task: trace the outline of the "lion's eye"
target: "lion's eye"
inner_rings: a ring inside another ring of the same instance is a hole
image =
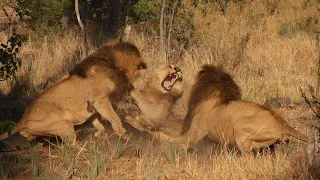
[[[173,70],[174,66],[173,65],[169,65],[168,68],[172,68]]]

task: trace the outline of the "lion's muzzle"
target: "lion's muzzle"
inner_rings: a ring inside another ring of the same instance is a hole
[[[182,79],[182,73],[180,68],[172,66],[171,64],[169,67],[169,68],[173,68],[175,71],[175,72],[168,74],[161,83],[161,86],[168,91],[170,90],[175,83],[177,81],[181,81]]]

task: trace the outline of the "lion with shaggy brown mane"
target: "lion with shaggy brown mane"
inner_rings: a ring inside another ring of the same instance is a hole
[[[70,72],[70,76],[58,83],[50,87],[38,96],[25,111],[21,120],[17,125],[14,132],[20,132],[20,134],[29,140],[33,139],[37,136],[59,136],[65,141],[75,143],[76,137],[74,125],[81,124],[87,120],[92,116],[96,118],[93,122],[93,126],[97,129],[96,135],[98,135],[105,129],[99,121],[99,117],[106,119],[111,123],[112,128],[118,136],[123,136],[126,131],[122,126],[121,120],[115,111],[112,105],[112,101],[119,99],[129,93],[133,88],[132,84],[139,76],[139,70],[147,68],[142,59],[139,51],[136,46],[130,43],[121,42],[113,45],[104,45],[99,49],[90,55],[82,61]],[[1,138],[2,139],[8,136],[5,133]]]
[[[268,108],[250,101],[240,100],[241,94],[240,89],[228,73],[224,72],[221,68],[209,65],[205,65],[197,75],[195,83],[192,88],[190,98],[188,104],[188,110],[183,127],[182,138],[195,143],[207,136],[212,140],[216,142],[224,142],[230,145],[236,145],[239,150],[244,154],[250,154],[255,149],[259,149],[270,146],[277,142],[290,137],[294,137],[303,141],[307,141],[308,137],[300,133],[288,125],[284,119],[276,112]]]

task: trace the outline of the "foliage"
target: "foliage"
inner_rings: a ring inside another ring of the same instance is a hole
[[[278,28],[278,34],[282,36],[290,36],[296,33],[303,32],[305,32],[311,34],[317,33],[319,30],[320,24],[317,18],[309,16],[309,17],[299,19],[298,21],[291,22],[280,24]]]
[[[33,172],[33,177],[35,178],[39,176],[40,175],[40,171],[39,167],[40,169],[39,158],[39,152],[35,152],[37,151],[33,148],[30,148],[29,152],[31,157],[32,166]],[[34,146],[34,144],[30,144],[33,146]]]
[[[59,26],[61,19],[63,16],[71,14],[73,11],[73,1],[71,0],[40,0],[42,1],[36,0],[18,0],[18,4],[20,8],[24,10],[26,15],[30,16],[30,20],[28,22],[31,27],[36,31],[45,34],[51,33],[51,32],[59,30]]]
[[[16,72],[21,65],[21,58],[18,57],[19,50],[22,44],[22,40],[21,36],[17,34],[13,34],[9,39],[6,44],[2,43],[0,45],[0,81],[6,80],[10,78],[14,77]]]
[[[282,36],[286,36],[290,34],[291,32],[291,31],[288,26],[287,24],[281,24],[278,29],[278,34]]]
[[[183,9],[179,9],[177,13],[176,17],[174,21],[173,30],[174,34],[173,38],[177,40],[180,43],[178,44],[183,44],[187,45],[192,37],[194,33],[195,29],[192,21],[193,17],[193,13],[190,11],[185,10]]]
[[[122,152],[126,146],[126,145],[128,141],[124,143],[122,142],[120,137],[117,138],[119,139],[115,142],[114,143],[112,146],[112,156],[115,158],[119,158]]]
[[[160,4],[158,1],[146,0],[137,0],[139,1],[135,4],[134,4],[132,8],[133,12],[133,19],[134,19],[140,22],[145,21],[150,21],[155,22],[159,21],[159,17],[158,14],[160,14],[160,10],[161,8]]]
[[[167,160],[172,163],[175,163],[176,161],[176,149],[170,146],[172,145],[168,144],[168,148],[167,146],[165,154]]]
[[[6,133],[7,131],[8,135],[12,135],[11,134],[16,124],[12,121],[8,121],[9,120],[5,121],[0,121],[0,134]]]
[[[192,10],[186,9],[183,4],[181,0],[166,0],[164,12],[164,35],[167,42],[165,43],[170,46],[167,52],[169,56],[176,57],[180,57],[181,53],[180,51],[170,51],[175,49],[175,50],[187,47],[194,33],[193,18],[193,14]],[[161,5],[162,1],[157,0],[138,0],[132,7],[132,12],[131,17],[132,21],[136,23],[148,34],[152,36],[160,36],[160,20],[162,4]]]
[[[273,0],[265,0],[267,1],[263,1],[263,3],[267,10],[268,14],[270,14],[270,15],[274,14],[279,5],[279,2],[281,1]]]
[[[3,180],[7,180],[8,179],[12,164],[10,163],[4,162],[0,162],[0,169],[1,175]]]
[[[88,168],[90,169],[88,175],[88,179],[97,179],[97,176],[102,172],[105,167],[105,162],[104,164],[103,157],[101,151],[104,149],[100,146],[103,145],[103,141],[98,141],[94,143],[93,143],[91,147],[88,151],[88,152],[90,156],[91,162],[91,166]]]
[[[312,17],[310,16],[306,18],[301,18],[301,20],[297,22],[296,23],[296,27],[294,27],[298,30],[296,31],[301,31],[306,32],[311,34],[319,32],[320,25],[319,27],[319,21],[317,17]]]
[[[175,5],[173,1],[171,1],[168,6],[167,12],[168,11],[170,12],[166,14],[172,14],[173,10],[174,12],[173,22],[172,26],[171,35],[171,39],[168,39],[168,44],[171,44],[171,52],[167,52],[170,58],[171,58],[175,59],[180,57],[183,52],[183,48],[186,49],[189,45],[191,40],[192,40],[195,30],[193,22],[193,11],[184,8],[183,4],[181,4],[181,1],[177,1]],[[169,25],[171,24],[167,23],[167,27],[171,26]],[[168,17],[172,19],[172,16]],[[168,33],[170,33],[168,29]],[[168,22],[170,22],[169,19]]]

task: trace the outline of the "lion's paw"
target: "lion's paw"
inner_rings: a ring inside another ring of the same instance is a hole
[[[97,138],[102,136],[103,130],[99,130],[94,133],[94,137],[98,137]]]
[[[115,133],[119,136],[121,136],[121,137],[125,135],[126,131],[122,126],[118,126],[120,127],[114,129]]]
[[[126,134],[120,137],[127,141],[130,139],[130,136]]]

